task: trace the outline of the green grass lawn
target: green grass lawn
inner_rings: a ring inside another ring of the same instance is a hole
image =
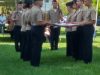
[[[20,58],[20,53],[16,53],[15,51],[13,42],[8,38],[4,34],[5,39],[1,37],[3,36],[1,34],[0,47],[0,75],[100,75],[100,31],[98,31],[97,34],[96,38],[94,39],[93,48],[94,48],[93,53],[93,61],[90,65],[89,63],[88,65],[83,63],[83,61],[81,61],[75,62],[74,59],[70,58],[65,56],[66,52],[65,50],[66,48],[66,43],[63,41],[60,42],[59,45],[59,50],[57,51],[50,51],[49,43],[44,43],[43,48],[42,54],[40,67],[32,67],[29,62],[23,62]],[[61,35],[61,40],[63,39],[64,41],[64,36],[65,38],[64,34],[62,37]]]

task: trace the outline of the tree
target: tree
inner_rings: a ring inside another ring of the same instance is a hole
[[[66,6],[66,2],[70,1],[71,0],[57,0],[59,3],[61,9],[65,16],[67,13]],[[97,0],[93,0],[93,5],[96,9],[97,1]],[[99,1],[99,9],[98,12],[100,16],[100,0]]]

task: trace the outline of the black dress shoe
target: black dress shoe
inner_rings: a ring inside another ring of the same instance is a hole
[[[55,50],[58,50],[58,48],[55,48]]]
[[[52,47],[51,50],[54,50],[54,47]]]
[[[23,61],[30,61],[30,59],[23,59],[22,57]]]
[[[39,64],[32,64],[31,62],[31,66],[35,67],[39,67]]]
[[[16,48],[16,52],[21,52],[21,49],[18,48],[17,50]]]

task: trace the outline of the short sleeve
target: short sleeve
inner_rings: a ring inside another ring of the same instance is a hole
[[[91,20],[96,20],[96,12],[97,11],[93,10],[91,12]]]

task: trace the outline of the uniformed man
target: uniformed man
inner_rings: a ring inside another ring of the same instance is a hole
[[[32,0],[26,0],[28,1],[27,5],[26,18],[26,48],[25,52],[26,56],[26,60],[30,60],[31,58],[31,52],[32,44],[31,31],[31,26],[32,28],[30,21],[29,16],[30,18],[30,13],[32,5]]]
[[[32,46],[31,59],[31,65],[34,66],[39,66],[40,62],[42,47],[42,46],[44,39],[44,25],[49,22],[44,21],[43,18],[43,14],[41,8],[43,4],[43,0],[34,0],[34,4],[32,8],[31,9],[30,15],[30,19],[32,26],[31,32],[32,34]]]
[[[17,3],[17,8],[15,12],[14,12],[12,16],[12,20],[14,21],[14,27],[13,31],[15,44],[15,48],[17,52],[20,51],[20,36],[21,22],[21,17],[22,13],[23,3],[21,1]]]
[[[82,44],[83,46],[82,41],[83,34],[82,29],[83,27],[82,26],[78,26],[76,30],[76,32],[74,44],[75,48],[74,46],[74,56],[75,60],[81,60],[82,58]],[[74,0],[75,4],[76,2],[77,7],[75,15],[74,14],[73,19],[76,19],[73,21],[77,23],[83,21],[84,13],[85,15],[85,10],[83,6],[83,0]]]
[[[24,52],[25,48],[26,44],[25,46],[26,40],[26,30],[25,17],[26,9],[25,4],[27,3],[24,2],[22,15],[21,18],[21,40],[20,44],[21,52],[21,59],[24,59]]]
[[[84,3],[88,8],[84,16],[83,22],[79,23],[82,25],[83,25],[83,36],[82,41],[83,39],[83,46],[82,44],[83,50],[83,59],[86,64],[93,62],[92,61],[92,50],[93,36],[94,30],[94,26],[96,19],[96,12],[94,8],[92,6],[92,0],[84,0]]]
[[[52,24],[56,23],[60,22],[60,20],[62,17],[62,13],[56,0],[53,0],[52,3],[53,7],[54,8],[49,11],[48,12],[48,17]],[[50,40],[51,50],[58,50],[58,45],[60,32],[60,27],[56,26],[54,26],[52,25],[51,27]]]
[[[74,27],[67,28],[67,32],[68,30],[67,35],[67,42],[68,40],[67,44],[68,42],[67,52],[67,56],[71,56],[75,58],[77,51],[76,53],[77,49],[77,40],[76,42],[77,36],[77,27],[76,26],[72,26]],[[68,15],[68,22],[74,23],[75,21],[76,23],[76,16],[80,13],[76,10],[78,10],[76,2],[77,1],[73,1],[73,5],[72,6],[73,10],[69,9],[71,10],[69,17]]]
[[[66,31],[67,29],[66,38],[67,43],[65,44],[67,44],[66,48],[67,46],[66,51],[66,56],[73,56],[73,47],[74,49],[73,44],[74,46],[73,42],[73,38],[72,40],[74,31],[72,31],[72,27],[67,27]],[[68,11],[67,22],[71,22],[72,16],[73,16],[75,12],[73,10],[73,1],[66,3],[67,9]]]
[[[22,35],[22,37],[21,42],[22,40],[21,45],[21,50],[22,50],[21,54],[21,58],[25,61],[26,61],[30,60],[31,50],[31,26],[29,22],[31,22],[29,20],[29,16],[32,4],[32,0],[26,0],[24,1],[25,5],[24,3],[24,8],[22,16],[22,25],[21,29],[22,33],[21,31]]]

